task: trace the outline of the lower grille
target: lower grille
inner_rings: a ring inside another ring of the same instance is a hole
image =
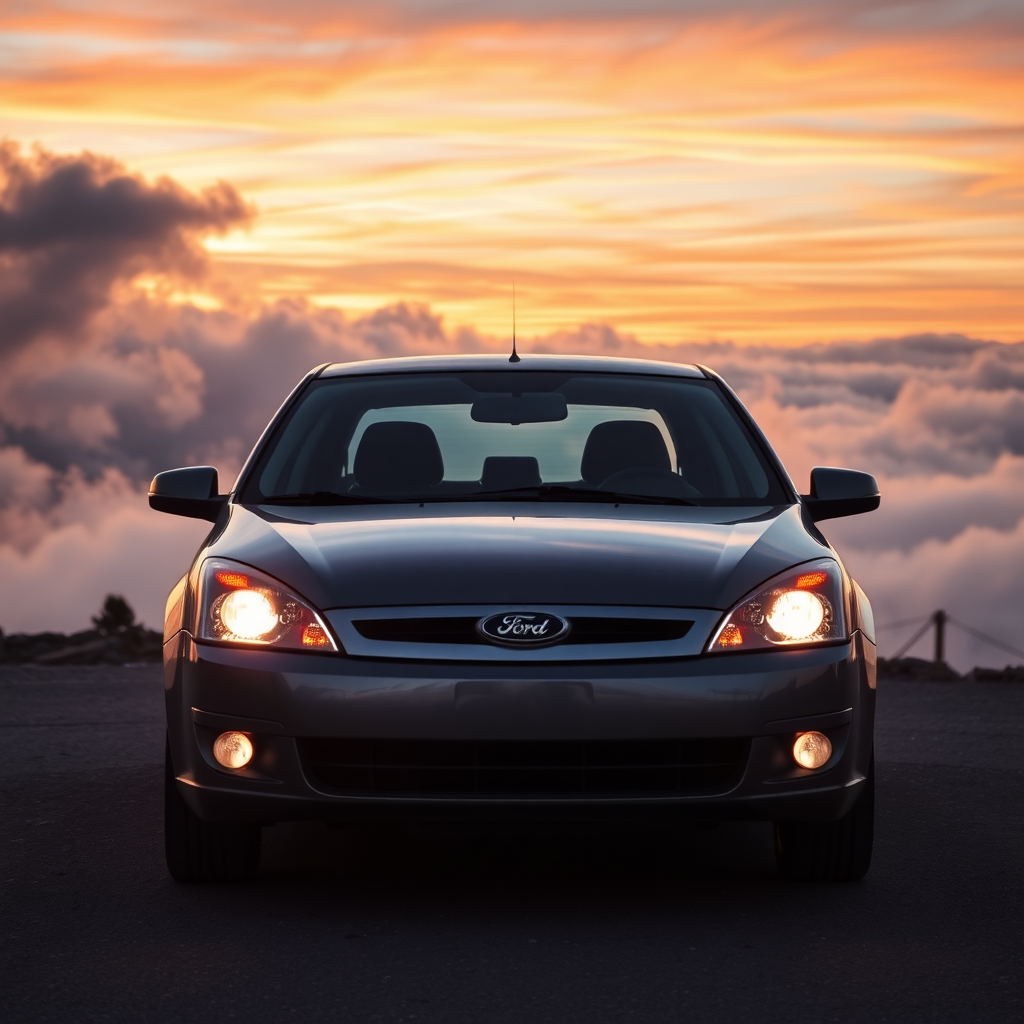
[[[356,619],[351,623],[361,636],[376,641],[428,644],[486,644],[476,630],[477,617],[417,617],[418,618]],[[571,633],[558,645],[642,643],[676,640],[686,636],[693,624],[692,620],[672,619],[650,619],[619,617],[580,616],[571,619]]]
[[[320,787],[350,795],[486,797],[578,797],[699,795],[726,792],[739,781],[749,755],[749,738],[568,741],[484,741],[315,738],[298,741],[308,776]]]

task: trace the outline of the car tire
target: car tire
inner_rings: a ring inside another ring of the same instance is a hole
[[[164,833],[166,862],[170,875],[178,882],[218,882],[239,881],[251,878],[257,873],[260,859],[261,825],[207,822],[199,818],[189,807],[179,792],[173,769],[168,742],[165,755],[164,805],[165,817]]]
[[[864,877],[870,865],[873,841],[874,809],[874,754],[860,798],[844,817],[835,822],[775,822],[774,829],[776,859],[780,874],[790,879],[802,881],[852,881]]]

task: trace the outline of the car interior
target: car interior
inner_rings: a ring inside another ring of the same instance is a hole
[[[552,381],[538,380],[539,390],[487,391],[479,380],[446,380],[413,386],[401,379],[336,379],[314,383],[308,397],[290,417],[256,469],[253,497],[258,501],[274,496],[327,494],[439,500],[523,491],[543,487],[657,496],[685,501],[763,504],[781,490],[765,457],[710,381],[595,380],[596,374]]]

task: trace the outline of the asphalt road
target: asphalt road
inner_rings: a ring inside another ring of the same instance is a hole
[[[775,873],[768,825],[741,824],[674,834],[353,832],[297,823],[265,830],[262,877],[251,885],[186,887],[170,882],[163,867],[161,826],[162,690],[157,666],[132,668],[0,669],[0,777],[3,797],[0,1019],[6,1024],[31,1021],[352,1021],[485,1022],[738,1021],[1010,1021],[1022,1019],[1022,742],[1024,687],[1008,684],[882,682],[877,749],[879,815],[873,868],[864,881],[843,886],[783,883]]]

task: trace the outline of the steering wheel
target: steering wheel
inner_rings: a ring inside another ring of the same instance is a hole
[[[702,493],[677,474],[669,470],[656,467],[631,467],[611,474],[599,484],[599,489],[659,497],[673,497],[694,500],[703,497]]]

